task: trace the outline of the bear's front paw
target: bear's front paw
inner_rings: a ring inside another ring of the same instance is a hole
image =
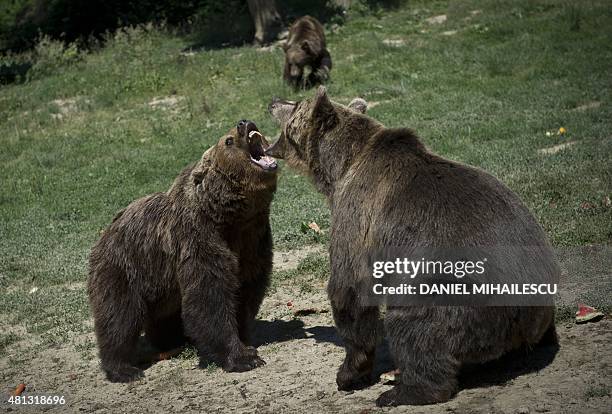
[[[391,389],[381,394],[376,401],[376,405],[380,407],[406,405],[425,405],[439,403],[447,401],[450,399],[450,392],[440,391],[434,394],[428,393],[424,390],[417,390],[400,384],[395,386]]]
[[[327,67],[323,67],[318,69],[314,72],[314,75],[318,81],[323,82],[327,81],[329,78],[329,70]]]
[[[264,360],[259,357],[255,348],[250,346],[242,348],[239,352],[230,354],[222,368],[229,372],[241,372],[248,371],[266,364]]]
[[[374,383],[372,376],[370,371],[360,373],[356,370],[349,368],[347,368],[346,364],[343,364],[338,371],[336,381],[338,386],[338,390],[345,391],[356,390],[368,387]]]
[[[396,406],[401,405],[398,399],[398,393],[395,387],[383,393],[377,398],[376,403],[377,407]]]
[[[109,368],[105,367],[106,376],[109,381],[117,383],[126,383],[138,380],[144,377],[144,371],[136,367],[125,364],[114,366]]]

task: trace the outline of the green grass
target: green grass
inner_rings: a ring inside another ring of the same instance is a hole
[[[608,384],[600,384],[598,385],[593,385],[585,392],[584,396],[584,400],[587,401],[593,398],[601,398],[610,396],[611,389]]]
[[[0,87],[0,314],[11,316],[13,323],[24,323],[30,333],[42,334],[51,343],[62,343],[73,332],[80,332],[88,312],[84,289],[67,290],[64,286],[86,280],[88,250],[117,210],[147,193],[166,190],[180,170],[198,157],[240,118],[252,118],[268,136],[278,132],[265,108],[272,96],[301,97],[313,92],[294,94],[282,81],[283,50],[262,51],[249,47],[204,51],[186,57],[180,53],[189,41],[169,33],[150,28],[124,31],[110,39],[103,49],[74,57],[75,50],[49,53],[28,82]],[[604,200],[612,195],[612,11],[607,0],[573,2],[558,0],[494,0],[411,1],[403,8],[366,15],[355,13],[327,39],[335,62],[328,92],[343,104],[358,95],[378,104],[369,113],[389,126],[408,126],[416,130],[430,148],[444,156],[481,167],[493,173],[518,193],[538,218],[557,247],[611,242],[612,210]],[[329,225],[329,212],[324,200],[302,176],[283,168],[271,216],[276,248],[289,249],[320,241],[301,231],[301,223],[315,221],[325,230]],[[183,97],[175,111],[151,108],[148,104],[155,97],[174,95]],[[576,144],[553,155],[541,155],[536,150],[569,141]],[[439,25],[426,24],[425,18],[446,13],[449,20]],[[64,115],[57,100],[73,99],[72,112]],[[545,134],[561,127],[569,131],[563,136]],[[584,110],[574,109],[595,100],[600,105]],[[386,45],[385,39],[402,40],[400,47]]]

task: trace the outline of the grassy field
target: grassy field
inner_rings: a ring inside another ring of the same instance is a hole
[[[48,44],[40,49],[43,56],[28,81],[0,88],[0,324],[16,328],[0,331],[0,357],[4,347],[27,335],[37,335],[47,344],[63,344],[71,334],[91,330],[84,322],[89,316],[84,286],[88,250],[118,209],[144,194],[166,190],[181,169],[196,159],[240,118],[254,119],[266,135],[274,136],[277,131],[265,108],[272,96],[298,98],[313,92],[295,93],[282,83],[283,50],[248,47],[181,53],[190,41],[158,28],[128,29],[110,37],[104,48],[85,53]],[[370,115],[390,126],[413,127],[429,147],[440,155],[487,169],[517,192],[537,217],[556,246],[609,244],[612,238],[612,11],[609,1],[514,0],[458,1],[411,1],[403,8],[366,13],[352,12],[344,25],[328,28],[328,41],[334,64],[328,93],[342,104],[359,95],[371,102]],[[325,230],[329,225],[329,210],[305,177],[284,168],[271,213],[276,250],[293,250],[311,244],[326,244],[326,237],[301,232],[301,223],[315,221]],[[317,274],[326,266],[322,257],[309,257],[302,268]],[[430,23],[426,18],[446,14],[446,22]]]

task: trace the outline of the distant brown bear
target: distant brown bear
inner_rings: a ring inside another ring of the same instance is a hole
[[[109,380],[115,382],[127,382],[143,376],[143,372],[133,364],[135,346],[142,330],[151,344],[162,351],[181,345],[184,334],[198,349],[202,362],[215,362],[228,371],[246,371],[265,364],[254,347],[247,346],[249,328],[257,313],[267,287],[272,263],[272,241],[269,222],[269,211],[276,185],[276,162],[262,153],[268,144],[251,121],[242,121],[214,146],[205,152],[199,162],[184,169],[167,192],[153,194],[135,201],[117,215],[91,251],[88,290],[102,366]]]
[[[358,388],[371,383],[378,332],[379,308],[366,301],[362,286],[369,287],[372,277],[363,270],[361,259],[370,251],[397,246],[420,248],[499,246],[508,266],[502,269],[507,282],[514,283],[527,276],[558,278],[559,268],[545,235],[533,216],[512,191],[497,179],[482,170],[442,158],[427,150],[414,133],[407,129],[390,129],[364,114],[364,100],[355,100],[349,108],[329,101],[324,87],[320,87],[314,98],[296,102],[274,100],[270,105],[270,112],[281,124],[281,137],[268,149],[267,154],[286,159],[287,164],[311,175],[315,185],[328,199],[331,209],[330,251],[331,271],[328,290],[336,326],[344,342],[346,357],[337,374],[337,386],[342,390]],[[446,401],[456,393],[458,370],[465,364],[490,361],[520,346],[556,342],[553,306],[513,306],[483,308],[471,306],[388,306],[385,318],[385,330],[392,356],[401,373],[399,383],[378,398],[377,405],[428,404]],[[511,246],[531,246],[536,254],[516,256]]]
[[[290,85],[296,88],[305,87],[310,87],[319,83],[323,83],[328,79],[330,71],[332,67],[331,57],[326,47],[326,41],[323,27],[318,20],[310,16],[303,16],[294,22],[290,27],[287,41],[283,47],[285,52],[285,65],[283,77]],[[311,71],[307,79],[303,79],[304,71],[305,67],[310,67]]]

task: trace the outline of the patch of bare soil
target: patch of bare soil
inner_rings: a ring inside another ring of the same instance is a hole
[[[88,104],[91,102],[87,99],[84,99],[80,97],[73,97],[75,98],[59,99],[53,100],[51,103],[54,108],[57,112],[50,115],[54,119],[60,120],[66,117],[76,113],[80,111],[79,104]]]
[[[590,109],[595,109],[601,106],[601,102],[597,101],[590,101],[576,107],[571,110],[573,111],[582,112],[586,111]]]
[[[426,23],[431,24],[441,24],[447,21],[447,15],[443,14],[441,15],[433,16],[426,19],[425,20]]]
[[[274,271],[281,271],[296,268],[300,262],[310,254],[320,253],[324,250],[322,246],[313,245],[309,245],[299,249],[288,251],[274,251],[273,267]]]
[[[147,104],[154,109],[158,109],[166,111],[176,112],[180,109],[179,106],[185,99],[183,96],[173,95],[174,96],[161,97],[157,97],[152,100]]]
[[[146,369],[146,378],[131,384],[112,384],[105,380],[93,347],[85,352],[83,345],[95,341],[92,332],[58,348],[46,349],[36,346],[28,350],[24,341],[11,345],[0,362],[0,388],[2,395],[2,409],[10,409],[14,412],[41,412],[42,407],[9,406],[6,402],[10,393],[21,381],[27,385],[23,395],[64,395],[67,402],[65,406],[44,406],[45,411],[63,413],[139,413],[198,412],[227,413],[371,413],[375,412],[408,413],[606,413],[612,405],[610,386],[612,381],[612,321],[608,318],[596,323],[581,325],[568,322],[559,325],[560,349],[542,347],[464,372],[461,377],[461,388],[456,397],[447,403],[423,407],[375,408],[374,401],[380,393],[389,389],[390,385],[379,383],[362,391],[342,392],[337,390],[335,380],[336,372],[344,357],[344,351],[333,324],[323,281],[286,280],[265,298],[255,329],[253,341],[267,365],[246,373],[227,373],[215,367],[197,368],[197,358],[178,357],[159,362]],[[380,346],[376,369],[376,375],[394,368],[384,345]],[[25,359],[21,369],[13,370],[12,361]],[[276,255],[282,266],[289,266],[288,262]]]
[[[574,141],[570,141],[563,143],[549,147],[540,149],[537,151],[541,154],[547,155],[551,155],[563,150],[572,146],[577,142]]]

